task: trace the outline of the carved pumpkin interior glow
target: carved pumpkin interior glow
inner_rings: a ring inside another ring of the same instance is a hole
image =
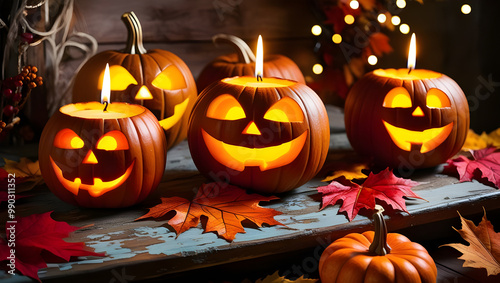
[[[414,145],[421,145],[420,150],[421,153],[429,152],[439,146],[449,135],[453,128],[453,122],[441,127],[435,128],[431,128],[420,131],[414,131],[392,125],[386,121],[382,121],[393,142],[400,148],[406,151],[410,151]],[[396,87],[387,93],[383,102],[383,107],[388,108],[412,108],[413,104],[412,99],[408,91],[402,87]],[[432,88],[427,92],[426,101],[426,107],[431,108],[447,108],[451,107],[451,102],[447,95],[442,91],[436,88]],[[425,118],[425,114],[420,106],[416,106],[412,112],[412,117],[421,117]]]
[[[122,19],[128,30],[127,44],[125,49],[118,51],[110,50],[99,53],[88,60],[77,74],[73,90],[73,102],[99,101],[104,67],[108,62],[110,66],[111,90],[110,102],[125,102],[133,104],[139,104],[147,108],[157,117],[166,137],[168,149],[183,140],[187,135],[187,124],[190,112],[198,94],[193,76],[187,65],[177,56],[169,51],[158,49],[147,50],[143,45],[142,38],[142,28],[134,12],[123,14]]]
[[[43,132],[40,141],[39,160],[43,177],[50,189],[60,198],[70,203],[87,207],[122,207],[129,206],[141,201],[155,189],[162,177],[166,161],[166,144],[164,132],[154,115],[144,107],[122,103],[109,103],[107,112],[103,112],[103,105],[98,102],[71,104],[64,106],[50,118]]]
[[[263,171],[283,166],[292,162],[298,155],[304,146],[307,136],[307,130],[298,137],[290,141],[281,144],[259,148],[229,144],[215,138],[202,129],[202,135],[208,149],[214,158],[222,164],[232,169],[239,171],[243,171],[246,166],[257,166]],[[238,101],[232,96],[228,94],[222,94],[212,101],[207,110],[207,117],[219,120],[235,121],[247,118],[244,110]],[[279,100],[270,107],[265,113],[263,117],[266,120],[285,123],[300,123],[304,122],[304,115],[299,105],[292,98],[286,97]],[[240,134],[244,135],[262,136],[262,133],[252,119],[247,125]]]

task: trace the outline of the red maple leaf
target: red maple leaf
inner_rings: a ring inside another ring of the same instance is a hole
[[[361,208],[365,208],[373,211],[377,200],[390,206],[393,209],[407,212],[403,197],[409,197],[422,199],[410,189],[420,183],[411,180],[397,177],[387,168],[378,174],[371,173],[361,186],[353,182],[342,177],[326,186],[318,187],[317,190],[323,194],[321,210],[329,205],[334,205],[339,201],[343,201],[339,212],[346,212],[349,221],[355,218]]]
[[[151,208],[149,212],[136,220],[148,218],[159,218],[171,211],[175,211],[176,215],[167,222],[176,232],[179,235],[189,229],[197,226],[202,216],[208,218],[203,232],[215,232],[228,241],[232,241],[237,233],[246,233],[240,222],[246,219],[254,223],[259,227],[264,223],[271,225],[284,225],[274,219],[273,217],[282,213],[273,209],[262,207],[258,205],[260,201],[270,201],[278,198],[273,196],[267,197],[256,194],[248,194],[242,189],[228,184],[218,183],[210,183],[202,185],[194,199],[191,201],[179,197],[161,198],[162,203]]]
[[[70,233],[81,228],[72,226],[64,222],[55,221],[50,217],[51,212],[47,212],[42,214],[35,214],[25,217],[16,218],[17,223],[6,223],[6,238],[0,238],[0,262],[2,262],[2,268],[9,268],[10,259],[13,249],[15,252],[15,268],[22,274],[40,281],[37,273],[39,269],[47,267],[46,262],[53,262],[63,260],[67,262],[73,257],[86,256],[104,256],[104,253],[96,253],[85,249],[86,247],[83,242],[67,242],[63,239],[68,237]]]
[[[488,185],[488,181],[492,183],[496,188],[500,188],[500,152],[495,146],[478,150],[471,150],[472,160],[462,155],[455,159],[447,160],[447,164],[443,169],[443,173],[451,175],[458,174],[460,182],[471,181],[473,178]]]

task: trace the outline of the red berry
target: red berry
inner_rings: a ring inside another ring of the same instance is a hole
[[[18,92],[19,93],[15,93],[12,97],[12,99],[14,102],[18,102],[21,101],[22,97],[22,94]]]
[[[23,84],[24,83],[20,80],[16,81],[15,80],[14,85],[17,87],[21,87]]]
[[[3,91],[3,95],[7,98],[11,98],[12,94],[12,90],[10,89],[4,89]]]
[[[12,116],[14,113],[14,107],[12,105],[8,105],[4,107],[3,111],[4,115],[6,115],[8,117]]]
[[[21,34],[21,40],[28,43],[32,43],[34,37],[32,33],[26,33],[28,32]]]

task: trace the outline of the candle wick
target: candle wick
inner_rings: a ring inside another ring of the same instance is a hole
[[[104,106],[103,112],[107,112],[108,102],[109,101],[104,101],[105,108]]]
[[[263,80],[262,76],[263,75],[259,74],[256,76],[257,80],[257,81],[262,82]]]
[[[413,69],[414,68],[409,68],[408,75],[410,74]]]

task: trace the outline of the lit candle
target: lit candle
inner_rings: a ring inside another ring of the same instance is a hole
[[[63,106],[48,121],[42,133],[39,148],[40,168],[45,181],[52,192],[66,202],[85,207],[124,207],[133,205],[145,199],[158,185],[161,180],[166,162],[166,141],[164,133],[155,116],[143,106],[119,102],[110,103],[110,81],[108,65],[105,69],[100,102],[75,103]]]
[[[328,151],[330,134],[328,118],[324,105],[316,93],[304,84],[285,79],[265,77],[263,73],[263,52],[262,41],[259,36],[256,59],[255,76],[240,76],[222,79],[208,87],[199,95],[191,116],[188,132],[188,140],[192,158],[199,171],[209,178],[217,180],[221,175],[230,183],[260,192],[277,193],[293,189],[303,184],[316,175],[324,162]]]
[[[413,33],[410,44],[407,68],[397,69],[377,69],[365,75],[354,84],[347,97],[345,105],[345,115],[346,133],[353,148],[360,154],[372,157],[377,164],[398,168],[404,167],[412,169],[430,167],[440,164],[459,151],[465,139],[469,125],[469,116],[467,100],[463,92],[456,82],[444,74],[429,70],[421,69],[416,69],[416,39]]]

